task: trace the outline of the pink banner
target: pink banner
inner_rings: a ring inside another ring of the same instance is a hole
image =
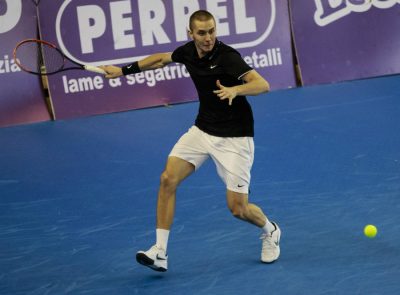
[[[362,78],[400,73],[400,60],[399,56],[400,48],[400,0],[346,0],[334,1],[326,0],[296,1],[292,0],[290,4],[295,45],[303,82],[306,85],[322,83],[328,83]]]
[[[24,39],[37,37],[37,19],[36,8],[32,1],[12,0],[2,0],[0,3],[0,87],[0,127],[50,120],[50,116],[46,106],[41,82],[39,77],[22,72],[16,65],[12,55],[13,49],[18,42]]]

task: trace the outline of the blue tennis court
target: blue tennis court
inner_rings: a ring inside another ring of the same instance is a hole
[[[262,207],[271,219],[277,221],[282,229],[281,257],[275,264],[267,265],[259,262],[261,243],[258,229],[232,217],[226,206],[224,187],[211,160],[184,182],[178,191],[176,216],[169,243],[169,268],[167,273],[160,274],[135,263],[135,251],[149,248],[155,241],[155,209],[159,178],[170,150],[178,137],[190,127],[197,112],[198,103],[191,103],[98,116],[75,120],[50,122],[0,129],[0,294],[9,295],[116,294],[120,295],[175,294],[249,294],[291,295],[296,294],[400,295],[400,75],[377,78],[277,91],[250,99],[255,117],[256,150],[250,199]],[[375,224],[379,231],[376,239],[368,239],[362,234],[365,224]]]

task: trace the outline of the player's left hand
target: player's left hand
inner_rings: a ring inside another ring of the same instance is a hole
[[[228,99],[229,101],[229,105],[232,105],[232,102],[233,100],[237,95],[236,89],[233,87],[226,87],[221,84],[219,80],[218,81],[217,79],[216,84],[219,89],[220,90],[214,90],[213,92],[222,100]]]

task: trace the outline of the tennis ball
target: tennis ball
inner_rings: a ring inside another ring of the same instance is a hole
[[[366,225],[364,228],[364,232],[365,236],[367,236],[369,238],[374,238],[377,234],[377,230],[376,226],[372,225]]]

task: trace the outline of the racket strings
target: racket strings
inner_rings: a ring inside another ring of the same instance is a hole
[[[64,67],[65,60],[62,54],[54,48],[45,44],[41,44],[40,48],[41,56],[41,64],[42,64],[41,68],[42,72],[44,70],[48,73],[53,73],[60,70]],[[45,67],[42,66],[45,65]]]
[[[29,72],[40,74],[47,74],[54,73],[62,69],[64,65],[64,58],[61,53],[51,46],[41,42],[35,41],[30,41],[22,44],[18,47],[16,53],[16,57],[21,67],[25,70]]]

